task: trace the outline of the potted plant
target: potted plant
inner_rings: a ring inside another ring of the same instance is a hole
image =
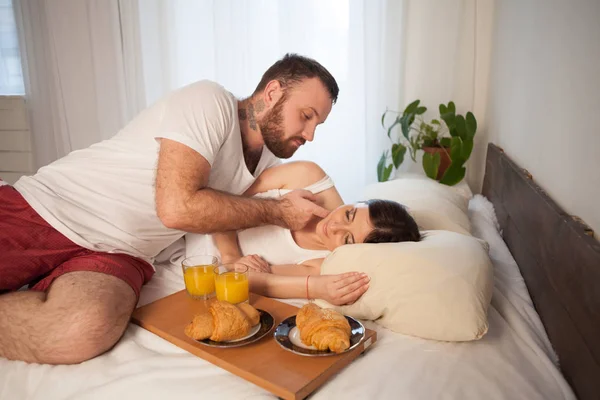
[[[418,150],[424,151],[422,162],[423,168],[427,176],[444,184],[452,186],[458,183],[464,178],[466,171],[464,165],[469,158],[473,148],[473,142],[477,127],[476,119],[471,112],[467,112],[465,116],[456,113],[455,105],[451,100],[447,105],[439,104],[439,118],[426,122],[421,116],[427,111],[426,107],[420,105],[420,100],[415,100],[407,106],[403,112],[398,114],[392,123],[387,128],[387,134],[392,143],[391,150],[384,151],[377,166],[378,181],[382,182],[388,180],[394,167],[399,168],[403,161],[407,151],[415,163]],[[395,112],[386,109],[381,119],[382,126],[386,129],[385,122],[386,114]],[[392,132],[398,124],[401,129],[401,134],[397,134],[395,140],[392,136]]]

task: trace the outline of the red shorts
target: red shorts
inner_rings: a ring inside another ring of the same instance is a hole
[[[130,285],[138,298],[142,285],[150,280],[154,272],[152,266],[143,260],[129,255],[91,251],[75,244],[48,224],[27,202],[18,191],[0,180],[0,292],[17,290],[27,284],[31,290],[46,291],[54,280],[64,274],[76,271],[87,271],[100,272],[117,277]]]

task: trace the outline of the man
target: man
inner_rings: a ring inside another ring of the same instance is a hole
[[[314,60],[296,55],[287,55],[267,70],[252,96],[240,102],[214,82],[202,81],[176,91],[141,113],[113,138],[72,153],[41,169],[34,176],[22,178],[13,186],[0,185],[0,292],[11,291],[0,296],[0,356],[31,362],[58,364],[77,363],[94,357],[111,348],[123,334],[136,303],[142,285],[150,279],[154,271],[151,263],[157,254],[187,232],[205,233],[246,228],[266,224],[274,224],[293,229],[300,229],[315,215],[325,217],[328,211],[314,204],[311,192],[295,191],[281,200],[253,199],[240,197],[260,172],[278,161],[276,157],[289,158],[304,142],[313,140],[316,126],[326,120],[338,95],[338,84],[328,71]],[[32,290],[15,291],[28,283]]]

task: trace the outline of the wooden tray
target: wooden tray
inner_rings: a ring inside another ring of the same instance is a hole
[[[362,343],[351,351],[343,354],[325,357],[308,357],[295,354],[281,348],[273,338],[274,329],[259,341],[245,346],[234,348],[214,348],[203,345],[187,337],[184,333],[184,328],[192,320],[193,315],[203,310],[206,306],[205,302],[191,299],[183,290],[134,310],[132,317],[133,322],[181,348],[257,385],[284,399],[303,399],[319,387],[358,356],[377,340],[377,332],[367,329]],[[275,318],[275,327],[284,319],[297,313],[298,308],[260,295],[251,294],[250,303],[255,307],[269,312]]]

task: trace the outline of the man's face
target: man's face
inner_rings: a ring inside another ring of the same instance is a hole
[[[265,144],[274,155],[280,158],[289,158],[295,153],[297,149],[307,141],[312,141],[314,137],[316,126],[324,122],[331,111],[332,103],[329,93],[318,78],[311,78],[303,81],[288,89],[269,111],[258,122]]]

